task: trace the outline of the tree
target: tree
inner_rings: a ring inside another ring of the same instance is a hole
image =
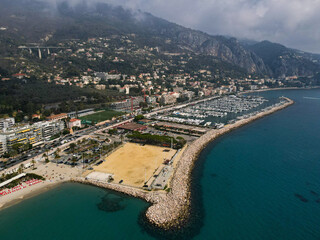
[[[70,130],[68,129],[64,129],[62,133],[64,135],[66,135],[70,133]]]
[[[109,129],[108,132],[108,134],[112,135],[117,133],[117,129]]]
[[[16,143],[12,145],[12,150],[16,152],[16,153],[20,153],[21,149],[23,146],[23,144],[21,143]]]
[[[24,168],[24,164],[22,164],[19,166],[18,173],[21,174],[22,173]]]
[[[71,143],[69,146],[72,152],[73,153],[74,153],[76,146],[76,144],[75,143]]]
[[[143,119],[144,119],[144,115],[137,115],[136,117],[135,115],[134,121],[137,122]]]
[[[77,158],[73,156],[71,160],[73,164],[71,165],[74,167],[77,160]]]
[[[33,158],[31,162],[32,164],[32,168],[35,169],[35,160]]]
[[[55,154],[55,159],[59,159],[60,157],[59,153],[56,151]]]
[[[46,153],[44,153],[42,157],[45,158],[45,163],[48,163],[49,162],[47,150]]]

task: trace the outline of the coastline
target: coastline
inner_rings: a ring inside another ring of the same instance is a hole
[[[42,182],[22,189],[18,191],[12,192],[8,195],[4,196],[0,196],[0,211],[5,208],[7,208],[20,202],[25,199],[30,198],[41,193],[46,191],[60,184],[71,181],[71,179],[79,174],[79,170],[75,168],[70,168],[63,166],[58,166],[53,163],[49,163],[45,164],[39,163],[35,169],[30,169],[25,172],[28,173],[34,173],[45,177],[47,179]]]
[[[142,199],[150,203],[152,205],[145,211],[145,216],[147,220],[151,225],[164,229],[176,229],[183,225],[190,217],[191,199],[191,176],[192,170],[197,159],[202,150],[211,142],[223,135],[231,131],[263,117],[285,108],[295,103],[290,99],[286,98],[288,102],[287,102],[282,105],[260,113],[247,119],[243,119],[238,121],[233,124],[226,125],[224,128],[216,130],[216,129],[211,130],[196,140],[190,145],[186,149],[178,161],[170,183],[171,189],[168,193],[164,191],[148,191],[128,186],[111,183],[104,183],[93,181],[89,181],[82,177],[77,177],[75,173],[73,177],[68,178],[66,174],[65,179],[61,179],[59,174],[60,181],[51,182],[47,181],[26,192],[21,192],[19,196],[10,196],[14,199],[8,199],[2,203],[0,201],[0,211],[18,203],[25,199],[27,199],[42,193],[55,187],[65,182],[76,182],[84,184],[88,184],[103,188],[109,189],[115,191],[134,197]],[[63,169],[59,169],[59,173]]]
[[[0,211],[17,204],[23,201],[23,200],[31,198],[45,192],[54,188],[65,182],[43,182],[35,188],[26,192],[27,193],[22,193],[17,196],[13,199],[11,199],[2,203],[0,203]]]
[[[293,87],[277,88],[272,88],[264,89],[254,90],[250,90],[243,92],[239,93],[242,94],[251,93],[255,93],[270,91],[288,90],[304,90],[319,89],[320,87],[320,86],[315,86],[306,88],[297,87]]]
[[[186,149],[178,164],[171,183],[172,187],[172,191],[167,194],[161,201],[158,201],[147,209],[146,216],[149,222],[154,226],[166,229],[177,228],[189,218],[191,202],[190,183],[191,179],[190,178],[193,167],[201,151],[211,142],[223,135],[231,131],[263,117],[285,108],[293,104],[292,100],[287,98],[288,102],[282,105],[260,113],[247,119],[240,120],[233,124],[227,125],[223,128],[218,130],[211,130],[202,136]]]
[[[216,130],[216,129],[211,130],[193,142],[183,153],[175,169],[170,183],[171,191],[167,193],[159,191],[147,191],[128,186],[110,183],[103,183],[85,179],[81,177],[72,179],[72,181],[96,186],[108,189],[122,193],[126,195],[142,199],[152,204],[146,211],[145,215],[148,222],[152,225],[166,230],[180,228],[188,219],[190,215],[191,201],[191,173],[201,151],[210,143],[219,137],[231,131],[263,117],[271,114],[287,107],[295,103],[291,99],[285,98],[288,102],[281,105],[260,113],[247,119],[243,119],[238,121],[233,124],[227,125],[224,128]]]

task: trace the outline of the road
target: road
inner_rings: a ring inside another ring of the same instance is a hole
[[[102,132],[133,121],[135,118],[131,118],[118,122],[110,123],[112,124],[105,126],[107,121],[101,122],[93,126],[76,132],[72,135],[69,134],[63,137],[50,141],[46,142],[43,147],[36,147],[23,154],[8,161],[9,163],[5,165],[4,164],[0,165],[0,174],[11,169],[19,167],[22,163],[30,161],[37,159],[41,159],[44,153],[50,154],[54,152],[59,148],[61,150],[65,149],[69,144],[74,143],[85,138],[89,138],[93,134]],[[190,105],[199,103],[204,101],[208,101],[219,97],[215,96],[177,105],[173,105],[156,109],[149,113],[145,114],[145,117],[150,117],[157,114],[175,110],[186,107]]]

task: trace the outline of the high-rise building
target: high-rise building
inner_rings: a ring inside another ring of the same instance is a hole
[[[26,125],[20,126],[4,129],[0,132],[0,154],[10,151],[13,145],[18,144],[32,144],[33,146],[38,145],[49,139],[54,135],[61,132],[64,129],[65,125],[63,121],[47,121],[43,122],[38,122],[32,125]]]
[[[4,129],[10,128],[11,127],[15,124],[15,119],[13,118],[0,118],[0,131]]]

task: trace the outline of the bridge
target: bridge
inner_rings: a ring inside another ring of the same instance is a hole
[[[42,59],[42,55],[41,51],[42,49],[47,50],[48,55],[50,55],[51,54],[50,49],[62,49],[66,48],[64,47],[47,46],[20,46],[17,48],[22,49],[29,49],[29,53],[32,54],[32,49],[37,49],[38,51],[39,60],[40,59]]]

